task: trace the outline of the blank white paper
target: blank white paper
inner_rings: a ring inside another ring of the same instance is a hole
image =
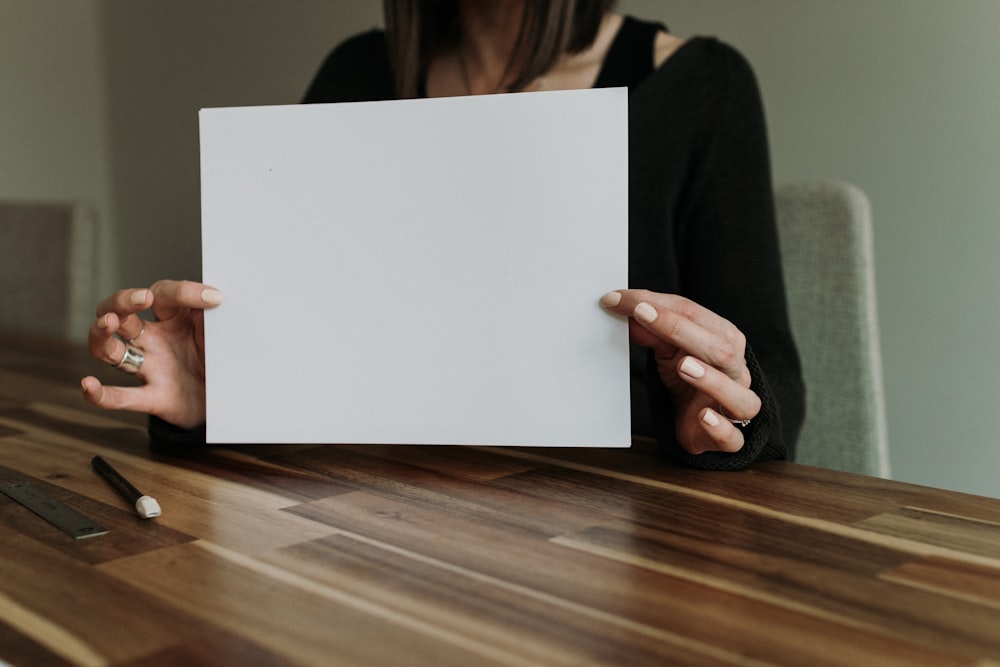
[[[629,446],[630,426],[627,323],[603,311],[598,301],[605,292],[627,286],[627,92],[624,88],[378,102],[213,109],[201,111],[203,280],[224,292],[223,305],[206,313],[207,437],[211,443],[377,443],[569,446]]]

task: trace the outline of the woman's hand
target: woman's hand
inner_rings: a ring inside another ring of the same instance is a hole
[[[630,336],[633,342],[653,350],[661,380],[673,396],[676,407],[677,440],[683,449],[693,455],[708,451],[737,452],[744,446],[743,432],[730,420],[752,420],[761,409],[761,400],[750,387],[751,379],[745,360],[746,338],[737,327],[722,317],[684,297],[641,290],[619,290],[605,295],[601,300],[602,305],[611,312],[629,317]]]
[[[134,371],[135,363],[124,357],[127,346],[138,350],[143,359],[135,375],[143,384],[137,387],[104,386],[96,377],[88,376],[81,381],[84,397],[88,402],[105,409],[120,409],[151,413],[181,428],[194,428],[204,423],[206,415],[203,310],[221,304],[222,294],[210,287],[194,282],[165,280],[154,283],[150,288],[120,290],[101,302],[97,308],[97,318],[89,330],[89,351],[94,358],[129,372]],[[138,314],[150,308],[157,321],[141,320]]]

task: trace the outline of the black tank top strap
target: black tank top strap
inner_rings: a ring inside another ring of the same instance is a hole
[[[595,88],[627,86],[631,88],[640,84],[654,71],[654,48],[657,34],[667,30],[664,24],[642,21],[626,15],[610,47],[594,85]]]

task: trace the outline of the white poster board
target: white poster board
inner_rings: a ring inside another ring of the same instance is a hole
[[[211,443],[382,443],[571,446],[629,446],[630,437],[627,323],[600,308],[602,293],[627,286],[627,90],[607,89],[362,103],[211,109],[201,111],[203,280],[224,292],[223,305],[206,313],[207,435]]]

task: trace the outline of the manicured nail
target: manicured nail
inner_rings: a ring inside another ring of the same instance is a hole
[[[135,305],[142,305],[146,303],[147,290],[137,290],[131,294],[130,299],[131,303]]]
[[[612,308],[618,305],[621,301],[622,296],[620,292],[613,291],[604,295],[601,299],[601,304],[605,307]]]
[[[102,330],[108,328],[108,313],[98,319],[97,324],[98,328]]]
[[[202,291],[201,296],[203,302],[210,305],[219,305],[222,301],[222,294],[218,290],[212,289],[206,289]]]
[[[641,302],[633,309],[633,316],[637,319],[648,324],[653,322],[658,318],[658,313],[653,306],[645,302]]]
[[[706,369],[692,357],[686,357],[681,364],[679,370],[684,374],[694,378],[703,378],[706,372]]]
[[[716,426],[720,423],[717,415],[711,410],[706,410],[703,419],[705,423],[712,427]]]

